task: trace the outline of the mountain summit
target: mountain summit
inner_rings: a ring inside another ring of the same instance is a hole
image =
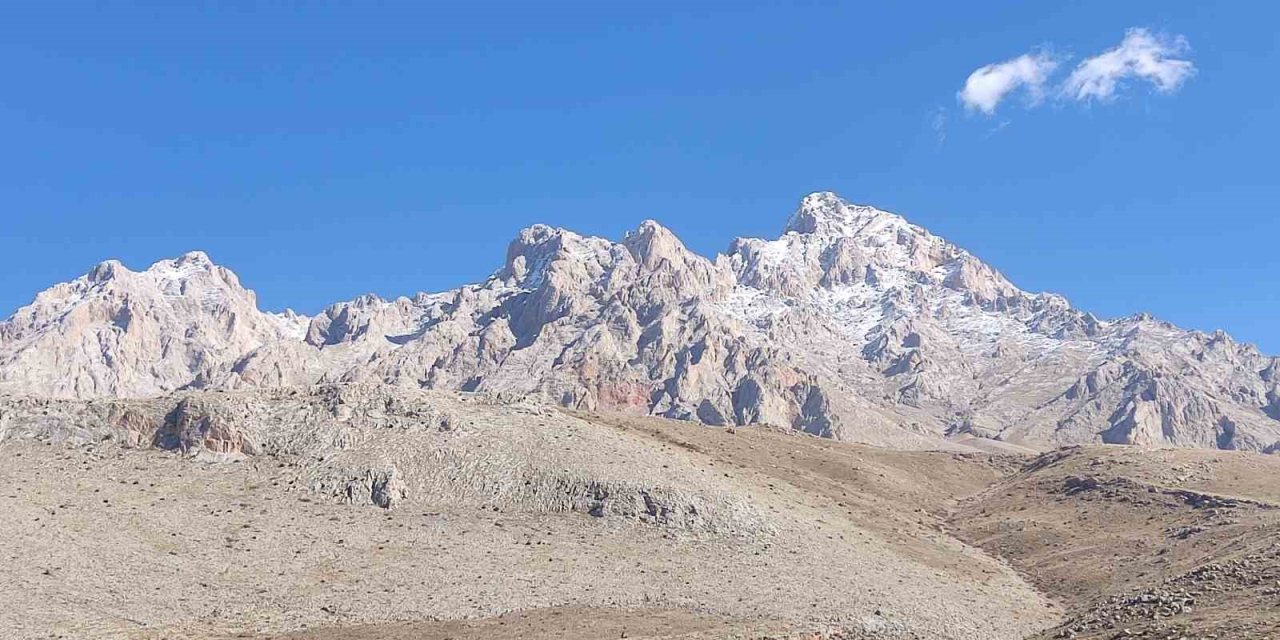
[[[0,324],[0,390],[56,397],[145,396],[185,387],[195,379],[228,369],[236,360],[260,346],[278,340],[294,340],[301,336],[307,320],[291,313],[271,314],[257,310],[255,293],[242,287],[235,273],[212,262],[204,252],[192,251],[175,259],[159,261],[143,271],[132,271],[116,260],[103,261],[81,277],[39,293],[33,302]]]
[[[0,325],[0,392],[60,397],[145,396],[176,389],[298,386],[324,382],[366,382],[537,397],[571,407],[653,414],[714,424],[769,423],[830,437],[898,447],[1015,448],[1093,442],[1136,443],[1270,451],[1280,450],[1280,362],[1223,335],[1186,331],[1144,315],[1105,321],[1074,308],[1059,295],[1024,292],[979,259],[902,217],[823,192],[805,196],[777,240],[737,238],[725,253],[709,260],[688,250],[670,230],[647,220],[618,243],[538,224],[523,230],[510,244],[504,265],[483,283],[393,301],[370,296],[333,305],[313,318],[262,312],[234,274],[196,251],[135,273],[117,262],[104,262],[79,279],[49,289]]]
[[[831,192],[815,192],[803,198],[797,211],[792,215],[784,229],[784,233],[791,232],[806,234],[820,234],[849,236],[856,235],[859,229],[866,227],[871,221],[893,219],[906,223],[903,219],[893,214],[879,210],[871,206],[850,204]]]

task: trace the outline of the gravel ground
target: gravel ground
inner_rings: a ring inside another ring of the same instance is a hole
[[[35,422],[9,411],[8,438],[0,443],[0,540],[0,626],[6,638],[154,638],[269,637],[309,630],[315,638],[362,637],[341,634],[480,634],[511,612],[562,611],[547,624],[588,625],[581,637],[614,637],[604,631],[632,621],[635,633],[771,636],[817,631],[878,638],[1019,638],[1057,623],[1061,612],[1004,563],[947,535],[941,523],[950,505],[1001,477],[1001,461],[988,456],[889,452],[758,429],[724,430],[662,420],[582,417],[537,408],[507,407],[432,394],[414,394],[395,409],[399,416],[449,415],[447,430],[436,419],[392,421],[381,398],[377,412],[349,397],[335,431],[306,408],[319,401],[306,397],[284,412],[279,398],[213,393],[205,400],[254,418],[237,425],[264,430],[291,430],[343,446],[277,450],[258,432],[256,453],[228,455],[131,448],[109,416],[126,416],[134,429],[150,414],[174,416],[173,404],[145,400],[138,413],[77,413],[67,405],[39,407]],[[395,499],[386,510],[372,505],[361,481],[373,471],[395,478]],[[544,485],[573,495],[549,500],[538,482],[570,478]],[[652,512],[632,508],[644,495],[656,502]],[[662,510],[691,508],[698,514],[677,517]],[[299,424],[279,424],[280,415],[300,415]]]

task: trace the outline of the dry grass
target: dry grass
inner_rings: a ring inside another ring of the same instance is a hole
[[[1280,619],[1270,615],[1280,604],[1280,527],[1280,505],[1270,502],[1277,494],[1273,480],[1280,476],[1280,459],[1248,453],[1189,450],[1148,450],[1124,447],[1084,447],[1045,454],[1019,473],[967,502],[950,520],[958,536],[1010,561],[1037,586],[1069,607],[1069,619],[1045,638],[1072,630],[1080,638],[1111,638],[1124,629],[1158,638],[1195,633],[1197,637],[1242,638],[1280,632]],[[1195,604],[1189,611],[1152,617],[1155,608],[1132,605],[1146,597],[1181,593],[1194,581],[1187,578],[1207,566],[1252,558],[1247,580],[1210,580],[1196,586]]]

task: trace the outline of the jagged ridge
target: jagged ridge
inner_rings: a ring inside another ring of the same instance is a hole
[[[329,382],[367,382],[535,397],[574,407],[646,413],[718,424],[772,423],[826,436],[900,447],[1028,447],[1101,441],[1275,451],[1280,445],[1280,363],[1224,335],[1185,331],[1143,315],[1107,321],[1075,309],[1059,295],[1025,293],[976,257],[894,214],[846,202],[830,192],[806,196],[777,240],[739,239],[713,261],[695,254],[659,223],[647,220],[618,243],[535,224],[511,242],[504,266],[480,284],[390,301],[371,296],[333,305],[313,318],[263,313],[233,274],[196,252],[135,273],[109,261],[75,281],[53,287],[0,326],[0,391],[60,397],[145,396],[182,388],[280,387]]]

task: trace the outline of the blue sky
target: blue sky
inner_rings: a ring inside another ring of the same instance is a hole
[[[181,9],[114,3],[9,2],[0,21],[0,316],[27,302],[35,292],[112,256],[135,268],[197,247],[238,272],[266,308],[307,311],[369,291],[389,296],[442,289],[482,278],[501,264],[507,242],[522,227],[539,221],[616,239],[645,218],[657,218],[706,256],[724,249],[735,235],[775,237],[800,196],[825,189],[897,212],[971,250],[1028,290],[1054,290],[1104,317],[1146,311],[1195,329],[1222,328],[1280,354],[1280,181],[1277,177],[1280,119],[1280,10],[1270,3],[1046,2],[973,3],[689,2],[585,3],[344,3],[306,9],[233,4]],[[1124,77],[1110,92],[1080,99],[1074,71],[1120,44],[1138,27],[1194,69],[1162,88],[1153,74]],[[989,82],[961,95],[972,74],[986,66]],[[1021,58],[1042,66],[997,66]]]

